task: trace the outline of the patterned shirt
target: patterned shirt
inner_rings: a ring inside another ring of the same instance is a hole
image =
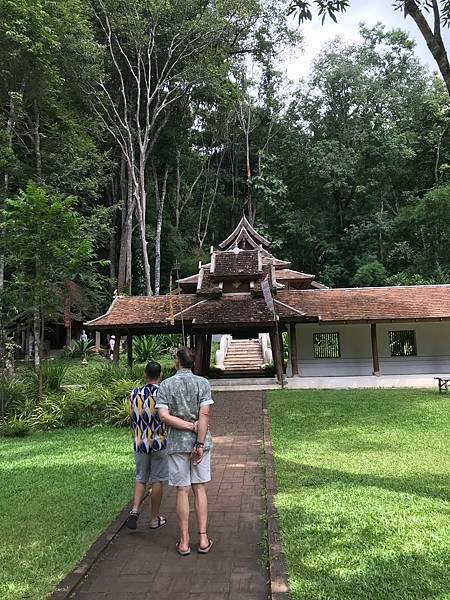
[[[168,408],[169,414],[191,422],[198,420],[200,408],[202,406],[213,404],[209,382],[205,378],[195,375],[189,370],[179,370],[175,375],[163,381],[160,386],[157,399],[156,408]],[[192,452],[197,436],[195,432],[176,429],[169,427],[167,437],[169,454],[181,452]],[[208,430],[205,440],[205,449],[210,449],[212,445],[212,439]]]
[[[167,445],[165,427],[161,422],[155,406],[156,399],[158,392],[158,386],[154,384],[148,384],[140,388],[136,388],[131,392],[130,399],[130,408],[131,424],[134,436],[134,451],[138,453],[148,454],[152,451],[157,451],[165,449]]]

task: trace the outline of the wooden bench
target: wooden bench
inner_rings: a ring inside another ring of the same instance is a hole
[[[444,389],[447,393],[450,380],[450,377],[446,378],[436,377],[433,379],[436,379],[438,381],[439,393],[443,393],[442,392]]]

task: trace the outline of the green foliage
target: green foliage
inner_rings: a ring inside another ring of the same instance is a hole
[[[7,420],[0,427],[0,435],[11,438],[22,438],[30,433],[30,426],[24,419],[20,417],[12,416]]]
[[[166,354],[173,354],[181,342],[181,336],[176,334],[168,334],[164,335],[140,336],[133,337],[133,353],[138,363],[145,363],[151,360],[157,360],[162,356]]]
[[[91,339],[86,341],[82,340],[73,340],[69,347],[65,347],[65,355],[71,358],[80,358],[84,359],[94,352],[95,348],[95,341]]]
[[[44,388],[51,392],[59,392],[67,371],[67,366],[57,361],[45,361],[42,365],[42,379]],[[37,379],[37,374],[35,371],[35,375]]]
[[[385,285],[387,280],[387,275],[385,267],[375,258],[370,256],[361,262],[361,263],[353,277],[352,282],[356,287],[364,287]]]

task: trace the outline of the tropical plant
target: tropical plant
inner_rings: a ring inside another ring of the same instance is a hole
[[[65,353],[67,357],[74,358],[80,358],[84,359],[88,357],[88,355],[94,352],[95,348],[95,344],[94,340],[86,340],[88,341],[80,340],[73,340],[69,347],[65,347]]]
[[[173,354],[175,350],[180,344],[181,340],[181,336],[174,334],[167,334],[163,335],[143,336],[138,336],[133,339],[133,351],[137,361],[143,363],[153,360],[157,360],[165,354]]]
[[[12,416],[1,426],[0,430],[0,434],[6,437],[25,437],[30,431],[30,427],[23,417]]]
[[[47,361],[42,364],[42,380],[43,388],[49,391],[56,392],[60,391],[62,383],[66,374],[67,370],[67,366],[59,362],[53,361]],[[35,375],[37,379],[37,375],[35,371]]]
[[[63,426],[63,408],[65,400],[65,395],[49,394],[44,396],[40,402],[36,404],[29,420],[31,427],[35,429],[49,430],[61,427]]]

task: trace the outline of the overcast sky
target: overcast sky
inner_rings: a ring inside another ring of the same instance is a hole
[[[416,51],[422,62],[429,66],[430,70],[437,70],[434,61],[414,22],[410,17],[404,18],[402,13],[393,9],[391,0],[351,0],[350,6],[345,13],[338,16],[338,23],[334,23],[329,17],[322,26],[321,21],[317,16],[312,22],[307,22],[301,26],[303,37],[303,49],[291,53],[286,58],[286,65],[289,78],[295,81],[309,73],[313,61],[317,57],[322,46],[327,42],[337,36],[345,40],[357,41],[358,37],[358,25],[362,22],[368,25],[374,25],[380,21],[389,27],[397,27],[407,30],[417,42]],[[448,43],[450,39],[448,30],[444,30],[444,37]]]

